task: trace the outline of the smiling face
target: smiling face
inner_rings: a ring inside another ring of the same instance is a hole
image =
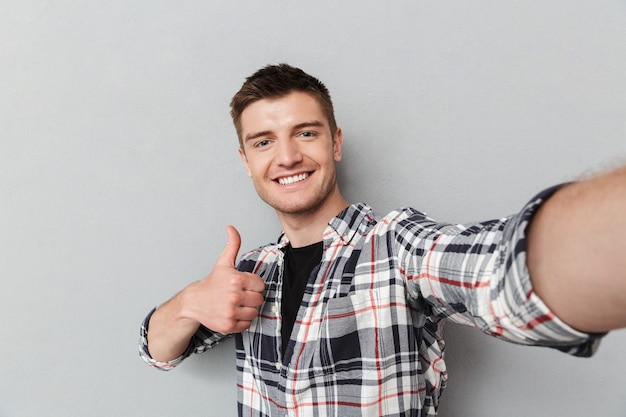
[[[259,100],[247,106],[241,114],[241,127],[242,147],[239,151],[249,177],[251,177],[258,195],[280,215],[308,215],[315,212],[329,212],[335,215],[345,207],[345,201],[337,188],[335,163],[341,159],[342,134],[340,128],[335,132],[331,132],[328,121],[319,104],[311,95],[301,92],[293,92],[277,98]]]

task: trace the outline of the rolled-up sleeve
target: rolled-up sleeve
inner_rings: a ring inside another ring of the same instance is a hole
[[[154,360],[150,354],[149,349],[147,336],[150,319],[157,308],[153,308],[142,323],[140,330],[139,351],[140,357],[149,365],[157,369],[165,371],[171,370],[180,364],[185,359],[194,353],[201,353],[214,346],[221,341],[230,336],[215,332],[203,326],[200,327],[193,336],[186,350],[178,357],[170,361],[163,362]]]
[[[477,327],[487,334],[515,343],[553,347],[576,356],[589,356],[594,353],[603,334],[587,334],[575,330],[558,318],[534,292],[526,263],[526,229],[536,211],[559,187],[552,187],[534,197],[518,214],[495,220],[461,225],[441,224],[416,211],[399,222],[400,227],[397,237],[402,244],[399,256],[406,270],[407,290],[412,297],[421,298],[430,306],[433,315]]]

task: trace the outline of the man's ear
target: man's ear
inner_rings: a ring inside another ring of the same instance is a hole
[[[342,132],[340,128],[339,129],[338,127],[333,140],[333,156],[335,161],[337,162],[341,161],[342,155],[342,151],[343,139]]]
[[[252,176],[247,159],[247,158],[244,151],[243,151],[241,147],[238,148],[239,155],[243,162],[246,169],[247,176],[251,178]]]

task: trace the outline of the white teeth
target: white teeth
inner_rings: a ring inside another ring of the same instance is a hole
[[[296,182],[301,181],[308,177],[309,175],[308,173],[304,173],[302,174],[296,175],[288,177],[279,178],[278,181],[281,185],[285,185],[292,184]]]

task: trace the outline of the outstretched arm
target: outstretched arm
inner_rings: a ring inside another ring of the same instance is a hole
[[[580,182],[568,185],[556,192],[540,209],[533,219],[528,232],[527,263],[535,292],[559,318],[577,330],[588,332],[602,332],[626,326],[626,166],[611,172]]]

